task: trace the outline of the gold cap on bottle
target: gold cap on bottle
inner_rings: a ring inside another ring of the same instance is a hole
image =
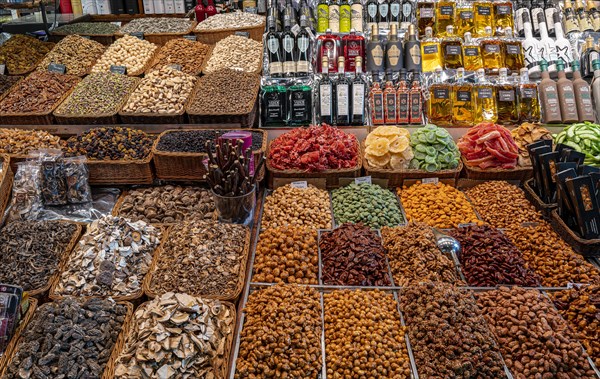
[[[410,24],[408,28],[408,31],[409,35],[415,35],[416,33],[415,25],[414,24]]]
[[[391,23],[390,26],[390,35],[396,35],[397,33],[397,25],[395,23]]]

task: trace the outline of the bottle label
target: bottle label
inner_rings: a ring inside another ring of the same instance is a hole
[[[584,106],[584,111],[589,113],[593,113],[592,102],[590,91],[589,87],[583,86],[579,88],[580,97],[581,101]]]
[[[364,106],[365,88],[364,84],[358,83],[354,83],[352,86],[352,111],[353,115],[363,115],[364,111]]]
[[[271,75],[277,75],[282,73],[283,71],[283,67],[281,62],[271,62],[269,65],[270,76]]]
[[[346,84],[340,84],[336,86],[337,114],[339,116],[348,116],[350,112],[349,111],[349,86]]]
[[[317,32],[324,33],[329,27],[329,9],[328,5],[324,5],[322,4],[318,6],[317,11],[317,28],[318,26]]]
[[[514,90],[499,90],[499,95],[498,97],[500,102],[513,102],[515,99],[515,94]]]
[[[310,43],[310,38],[309,38],[305,36],[300,36],[297,41],[298,48],[301,53],[303,53],[307,51],[309,47]]]
[[[558,108],[558,96],[556,88],[552,86],[546,86],[543,90],[545,94],[546,100],[546,106],[547,104],[546,110],[551,114],[558,114],[560,117],[560,108]]]
[[[402,5],[402,10],[403,20],[405,20],[409,19],[412,13],[412,10],[413,8],[410,2],[408,1]]]
[[[349,6],[342,6],[340,9],[340,31],[343,32],[349,32],[351,27],[351,11]]]
[[[369,15],[372,19],[375,19],[377,15],[377,11],[378,9],[377,4],[370,4],[367,6],[367,10]]]
[[[565,67],[568,67],[570,61],[571,63],[572,61],[572,56],[570,48],[570,44],[567,42],[562,46],[558,45],[556,46],[556,50],[558,58],[559,59],[563,61],[565,65]]]
[[[506,50],[507,54],[512,55],[521,55],[521,46],[520,44],[516,45],[517,44],[508,44],[507,42],[506,46]]]
[[[570,105],[570,106],[575,105],[575,99],[573,87],[569,84],[564,84],[566,85],[562,85],[562,91],[563,95],[562,97],[565,104]]]
[[[271,121],[283,121],[283,105],[280,100],[278,92],[272,92],[267,97],[267,118]]]
[[[390,5],[390,12],[393,20],[397,20],[400,14],[401,8],[399,3],[394,3]]]
[[[423,47],[423,53],[426,54],[437,54],[438,52],[438,45],[427,45]]]
[[[306,61],[301,61],[301,60],[296,63],[296,72],[301,73],[309,73],[310,71],[310,62]]]
[[[392,45],[390,49],[387,52],[388,61],[388,65],[391,67],[395,67],[398,65],[400,58],[401,51],[399,50],[398,46],[394,45]]]
[[[537,98],[537,89],[535,88],[522,88],[521,91],[521,97],[523,98],[532,99]]]
[[[385,19],[388,15],[389,10],[389,6],[386,2],[379,4],[379,13],[381,18]]]
[[[434,88],[433,95],[434,98],[437,99],[448,99],[449,97],[449,90],[446,88]]]
[[[279,42],[277,39],[273,38],[269,38],[267,45],[270,53],[275,54],[278,52],[279,46]]]
[[[398,122],[401,123],[408,123],[409,121],[409,94],[407,93],[399,93],[398,96],[398,107],[399,105]]]
[[[385,116],[386,122],[390,122],[395,123],[396,121],[396,94],[394,91],[393,93],[389,93],[385,95],[386,117]]]
[[[438,9],[440,9],[440,14],[443,16],[448,16],[452,17],[454,12],[454,7],[452,6],[442,6]]]
[[[380,94],[374,94],[373,97],[373,121],[378,120],[384,121],[383,93],[378,93]]]
[[[371,50],[371,55],[373,59],[374,66],[377,67],[381,67],[383,64],[384,57],[384,53],[383,49],[381,45],[376,45],[374,49]]]
[[[516,13],[515,22],[515,28],[516,32],[520,35],[522,35],[524,30],[524,25],[522,19],[523,12],[524,14],[529,9],[524,7],[522,8],[517,9]]]
[[[409,48],[409,53],[413,64],[417,66],[421,64],[421,58],[420,49],[416,44]]]
[[[554,30],[554,14],[556,13],[556,9],[555,7],[551,7],[544,10],[546,20],[546,24],[548,28],[548,30]]]
[[[496,8],[496,15],[512,15],[512,7],[508,5],[497,5]]]
[[[532,29],[533,27],[534,34],[538,34],[540,28],[537,15],[544,12],[542,8],[535,8],[531,10]]]
[[[284,73],[295,73],[296,71],[296,62],[292,61],[285,61],[287,62],[283,62],[283,69]]]
[[[463,20],[469,20],[473,19],[473,12],[471,11],[461,11],[460,14],[460,18]]]
[[[422,113],[421,100],[421,94],[420,92],[410,93],[411,108],[410,111],[411,112],[410,117],[410,122],[414,124],[421,123],[423,117]]]
[[[421,8],[419,13],[421,19],[426,18],[433,18],[434,16],[434,9],[432,8]]]
[[[483,46],[486,53],[500,53],[501,49],[501,46],[497,44],[487,44]]]
[[[331,94],[332,90],[330,84],[321,84],[319,88],[320,102],[320,116],[331,116]]]
[[[330,6],[329,9],[329,27],[335,34],[335,32],[339,32],[339,27],[340,13],[339,6]]]
[[[465,102],[471,102],[472,98],[472,96],[471,91],[468,91],[461,90],[457,91],[457,97],[458,101]]]
[[[477,47],[466,47],[464,50],[464,55],[470,57],[474,57],[479,56],[479,48]]]
[[[477,11],[479,15],[486,16],[490,16],[491,14],[491,7],[489,6],[477,6]]]
[[[445,51],[446,49],[446,55],[460,55],[461,53],[461,46],[455,45],[447,45]]]
[[[491,88],[480,88],[476,91],[478,91],[478,98],[483,99],[491,99],[493,96],[493,92]]]
[[[363,7],[361,3],[353,3],[351,7],[351,28],[355,29],[358,33],[363,31]]]
[[[293,51],[294,45],[294,40],[292,36],[288,35],[285,35],[283,39],[283,46],[284,50],[288,53],[290,53]]]
[[[292,93],[292,117],[296,120],[304,120],[308,119],[308,115],[309,111],[311,105],[304,93],[301,91],[297,91]]]

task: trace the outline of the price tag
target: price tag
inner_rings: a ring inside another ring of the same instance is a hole
[[[237,37],[238,36],[249,38],[250,34],[249,32],[238,31],[234,33]]]
[[[372,184],[371,176],[364,176],[366,177],[361,177],[355,178],[355,184]]]
[[[62,64],[52,63],[51,62],[48,66],[48,71],[54,73],[65,74],[66,72],[66,66]]]
[[[197,41],[196,35],[187,35],[183,36],[183,38],[191,41]]]
[[[290,185],[293,188],[297,188],[304,189],[308,188],[307,181],[297,181],[290,183]]]
[[[588,286],[591,284],[579,283],[568,283],[567,286],[568,289],[578,288],[578,289],[582,287]]]
[[[437,177],[434,177],[430,178],[423,178],[422,180],[422,184],[437,184],[439,183],[439,179]]]
[[[142,32],[134,32],[130,33],[131,36],[136,37],[141,40],[144,40],[144,33]]]
[[[110,72],[112,73],[126,75],[127,71],[127,70],[126,66],[122,66],[112,65],[110,67]]]
[[[119,27],[123,26],[122,25],[122,22],[118,21],[114,21],[116,22],[110,22],[113,24]]]
[[[6,64],[2,63],[1,65],[0,63],[0,75],[5,75],[6,73]]]
[[[89,40],[91,40],[91,36],[80,35],[80,36]]]
[[[253,14],[258,14],[258,8],[256,7],[246,7],[245,9],[244,7],[244,12],[250,13]]]
[[[172,64],[168,66],[176,70],[181,71],[182,69],[182,65],[178,64]]]
[[[464,228],[478,225],[475,223],[460,223],[462,224],[458,224],[459,229],[460,228]]]
[[[301,27],[297,24],[295,24],[291,29],[291,31],[295,34],[293,35],[297,35],[301,30]]]

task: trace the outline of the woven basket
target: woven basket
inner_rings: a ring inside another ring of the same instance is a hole
[[[168,133],[175,132],[181,132],[181,130],[167,130],[160,134],[154,143],[152,151],[157,178],[165,180],[182,180],[205,181],[204,177],[207,172],[203,162],[207,157],[206,153],[167,152],[158,150],[157,146],[161,138]],[[252,132],[259,132],[263,135],[261,149],[253,151],[254,161],[258,162],[266,153],[268,135],[266,131],[262,130],[252,130]],[[264,166],[257,175],[258,181],[263,180],[265,173]],[[249,131],[242,129],[219,129],[223,131]],[[184,131],[205,130],[215,130],[213,129],[187,129]]]
[[[0,163],[3,167],[2,173],[0,176],[0,220],[3,218],[4,212],[9,202],[12,190],[13,178],[13,172],[11,168],[10,156],[4,154],[0,154]]]
[[[567,226],[558,213],[558,209],[553,209],[551,212],[551,217],[550,221],[555,231],[578,253],[587,258],[600,258],[600,239],[596,239],[590,240],[581,238],[577,233]]]
[[[196,76],[200,76],[205,63],[211,57],[213,49],[214,49],[214,45],[209,45],[208,49],[204,58],[198,66],[197,71],[193,73],[187,72],[188,74]],[[157,65],[159,60],[159,56],[160,50],[154,56],[151,62],[147,67],[146,72],[145,70],[145,75],[149,74],[152,70],[158,69]],[[178,62],[173,62],[170,64],[175,64]],[[159,50],[163,48],[162,46]],[[185,72],[184,70],[181,71]]]
[[[231,35],[235,34],[235,32],[248,32],[251,39],[258,41],[262,41],[262,37],[265,29],[265,21],[259,25],[254,27],[246,28],[233,28],[214,30],[195,30],[193,31],[196,36],[197,41],[209,44],[215,44],[221,40]]]
[[[117,105],[113,111],[96,114],[85,114],[83,115],[79,114],[63,113],[61,110],[63,106],[70,98],[65,99],[62,103],[53,113],[57,124],[66,125],[99,125],[118,124],[118,112],[125,104],[134,88],[136,88],[140,79],[138,78],[133,78],[134,82],[127,93]]]
[[[184,32],[176,33],[162,33],[148,34],[144,34],[144,39],[148,41],[157,45],[161,46],[165,44],[172,39],[181,38],[185,35],[192,34],[197,24],[194,20],[190,25],[189,29]],[[119,31],[117,31],[114,35],[116,39],[122,38],[126,34]]]
[[[115,39],[113,34],[84,34],[76,33],[83,37],[88,37],[93,40],[107,46],[111,45]],[[52,31],[48,38],[50,42],[58,43],[64,38],[70,34]]]
[[[541,211],[543,215],[550,219],[552,210],[556,209],[559,205],[555,203],[549,204],[544,203],[542,200],[534,190],[532,186],[533,186],[533,177],[523,183],[523,187],[526,198],[535,206],[537,210]]]
[[[220,295],[208,295],[200,293],[192,293],[188,291],[184,291],[189,295],[203,298],[220,300],[223,301],[236,301],[241,293],[245,283],[246,269],[250,250],[251,236],[250,229],[246,227],[246,235],[240,263],[240,269],[235,289],[228,293],[224,293]],[[170,252],[163,251],[167,241],[165,238],[164,242],[157,251],[157,259],[154,259],[152,265],[144,279],[143,286],[144,292],[148,298],[152,299],[163,294],[165,293],[157,293],[152,286],[152,279],[158,268],[159,259],[161,254],[169,254]]]
[[[89,183],[92,185],[124,185],[147,184],[152,184],[154,179],[152,167],[152,152],[144,160],[118,160],[114,161],[108,160],[94,160],[88,159],[87,164],[89,172]]]
[[[61,275],[67,268],[69,261],[68,257],[66,258],[61,270],[57,275],[57,277],[51,288],[48,296],[51,300],[55,301],[70,297],[74,297],[83,299],[96,298],[111,298],[115,301],[135,301],[139,299],[143,296],[143,285],[145,278],[142,282],[142,284],[138,290],[128,295],[119,296],[105,295],[106,296],[98,295],[89,296],[73,295],[63,295],[56,292],[59,284]],[[159,227],[161,230],[161,238],[159,244],[154,251],[151,262],[145,277],[149,274],[157,259],[161,246],[166,240],[168,236],[169,229],[165,227]]]
[[[518,166],[513,169],[482,169],[468,165],[464,157],[461,157],[464,165],[462,177],[469,179],[482,180],[518,180],[522,183],[532,178],[533,176],[533,171],[532,167],[522,167]]]
[[[4,377],[5,370],[6,370],[14,352],[18,343],[19,339],[21,335],[28,325],[34,314],[38,304],[38,300],[32,297],[28,298],[29,306],[25,314],[19,323],[4,353],[0,358],[0,377]]]

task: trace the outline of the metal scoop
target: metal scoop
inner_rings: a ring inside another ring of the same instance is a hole
[[[433,232],[436,239],[438,248],[443,252],[449,254],[454,254],[458,256],[461,250],[461,246],[459,242],[454,238],[448,235],[443,233],[437,229],[433,227]]]

